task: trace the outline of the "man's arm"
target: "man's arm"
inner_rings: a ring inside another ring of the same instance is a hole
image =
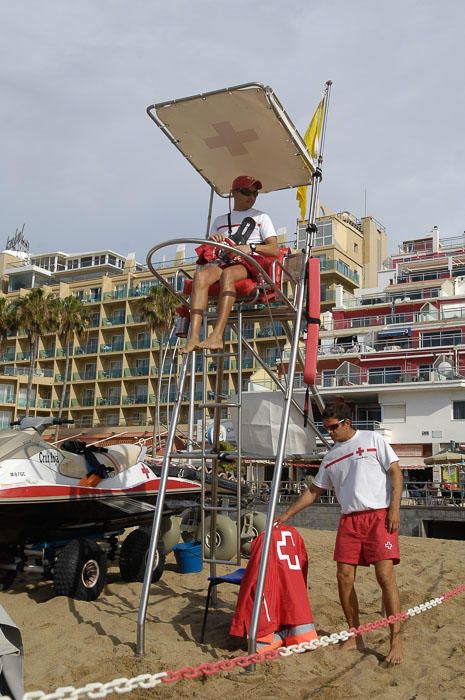
[[[403,478],[398,461],[391,463],[388,472],[390,476],[391,484],[391,490],[390,505],[388,511],[386,522],[386,525],[388,532],[392,533],[398,530],[400,525],[400,507],[403,484]]]
[[[312,484],[309,488],[305,490],[297,500],[284,512],[275,517],[274,524],[282,524],[302,510],[312,505],[326,490]]]
[[[256,244],[256,251],[259,255],[277,257],[279,253],[279,248],[278,241],[277,237],[272,236],[267,238],[265,243],[260,243]],[[251,252],[250,245],[247,243],[242,245],[236,246],[236,250],[250,254]]]

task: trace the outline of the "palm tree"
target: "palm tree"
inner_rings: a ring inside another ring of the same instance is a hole
[[[62,417],[65,400],[68,391],[69,379],[69,367],[74,335],[78,337],[82,337],[89,325],[89,316],[88,311],[80,299],[74,296],[70,295],[58,301],[58,328],[57,332],[65,349],[65,361],[64,384],[60,400],[58,418]],[[58,439],[58,425],[55,439]]]
[[[162,285],[156,285],[151,287],[150,291],[145,298],[139,301],[139,310],[146,321],[149,327],[154,333],[158,342],[158,368],[157,391],[158,404],[156,412],[158,419],[154,421],[152,444],[153,448],[153,454],[155,454],[157,437],[160,431],[159,408],[163,370],[162,371],[163,357],[163,344],[173,324],[176,307],[180,304],[175,295]]]
[[[29,415],[29,409],[32,393],[32,383],[37,363],[39,340],[42,335],[55,331],[58,317],[58,300],[54,295],[45,293],[43,288],[34,288],[26,295],[14,300],[11,304],[12,319],[17,329],[25,333],[29,342],[30,362],[26,400],[26,415]]]
[[[2,347],[4,342],[7,337],[9,332],[15,330],[11,311],[11,307],[8,303],[6,297],[2,296],[0,299],[0,347]]]

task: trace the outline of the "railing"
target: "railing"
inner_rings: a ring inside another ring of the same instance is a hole
[[[120,405],[121,403],[121,397],[119,396],[110,396],[108,397],[98,397],[96,400],[96,405],[100,407]]]
[[[80,372],[74,372],[72,375],[72,380],[75,381],[84,381],[95,380],[96,378],[96,371],[95,369],[93,370],[89,370],[82,373]]]
[[[149,375],[149,366],[133,367],[129,367],[124,369],[124,377],[145,377]]]
[[[92,343],[84,346],[79,346],[74,349],[74,355],[95,354],[98,352],[98,344],[96,343]]]
[[[52,400],[50,399],[38,399],[36,406],[37,408],[42,409],[50,409],[52,406]]]
[[[104,353],[111,352],[120,352],[123,350],[124,346],[124,342],[122,341],[118,341],[111,344],[107,344],[105,343],[100,345],[100,352]]]
[[[360,278],[358,273],[353,271],[348,268],[346,264],[339,260],[320,260],[320,269],[321,273],[335,271],[354,282],[355,284],[360,285]]]
[[[0,393],[0,404],[13,404],[13,406],[16,402],[16,398],[15,395],[12,395],[8,393],[4,392]]]
[[[127,405],[148,404],[148,394],[142,394],[140,395],[132,395],[124,396],[122,400],[123,405]]]
[[[128,315],[126,323],[129,324],[143,323],[146,322],[146,321],[142,315],[143,314],[135,314],[133,315]]]
[[[30,367],[12,367],[7,366],[3,367],[0,367],[0,374],[6,376],[28,376],[32,373]],[[33,376],[38,378],[43,377],[53,377],[53,370],[49,368],[43,369],[39,368],[32,371]]]
[[[122,377],[123,372],[122,368],[117,368],[119,369],[103,370],[99,370],[98,373],[98,379],[118,379]]]
[[[103,301],[115,300],[122,299],[126,299],[127,295],[127,290],[126,288],[124,289],[115,290],[108,292],[104,292],[103,295]]]
[[[137,341],[136,342],[128,341],[125,344],[125,350],[131,350],[150,349],[151,345],[151,342],[149,338],[146,339]]]
[[[123,314],[121,315],[114,316],[103,319],[102,318],[101,324],[102,326],[106,326],[123,325],[125,322],[125,315]]]
[[[79,398],[71,399],[71,408],[88,407],[94,407],[95,397],[91,397]]]
[[[379,367],[381,368],[370,368],[369,372],[366,370],[360,371],[360,375],[341,376],[326,374],[318,374],[316,378],[316,385],[320,388],[327,389],[327,388],[369,385],[387,385],[409,383],[440,383],[450,381],[465,381],[465,375],[451,371],[450,375],[444,374],[435,369],[416,371],[406,371],[395,368]],[[260,385],[266,383],[260,381]]]

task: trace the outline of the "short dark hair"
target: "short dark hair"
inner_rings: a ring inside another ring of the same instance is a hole
[[[345,403],[341,402],[336,402],[328,405],[323,411],[322,416],[323,420],[330,418],[336,418],[339,420],[347,419],[351,420],[351,410],[349,406]]]

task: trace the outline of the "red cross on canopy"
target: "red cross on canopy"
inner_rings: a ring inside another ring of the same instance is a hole
[[[142,465],[141,468],[142,473],[146,476],[147,479],[150,479],[151,470],[145,465]]]
[[[364,453],[364,449],[360,447],[356,450],[356,454],[359,456],[360,456]]]
[[[203,140],[210,149],[214,149],[224,147],[228,149],[230,155],[235,156],[246,155],[248,152],[243,143],[258,140],[258,136],[254,129],[247,129],[240,131],[235,131],[230,122],[219,122],[212,125],[218,135],[214,137],[209,137]]]

